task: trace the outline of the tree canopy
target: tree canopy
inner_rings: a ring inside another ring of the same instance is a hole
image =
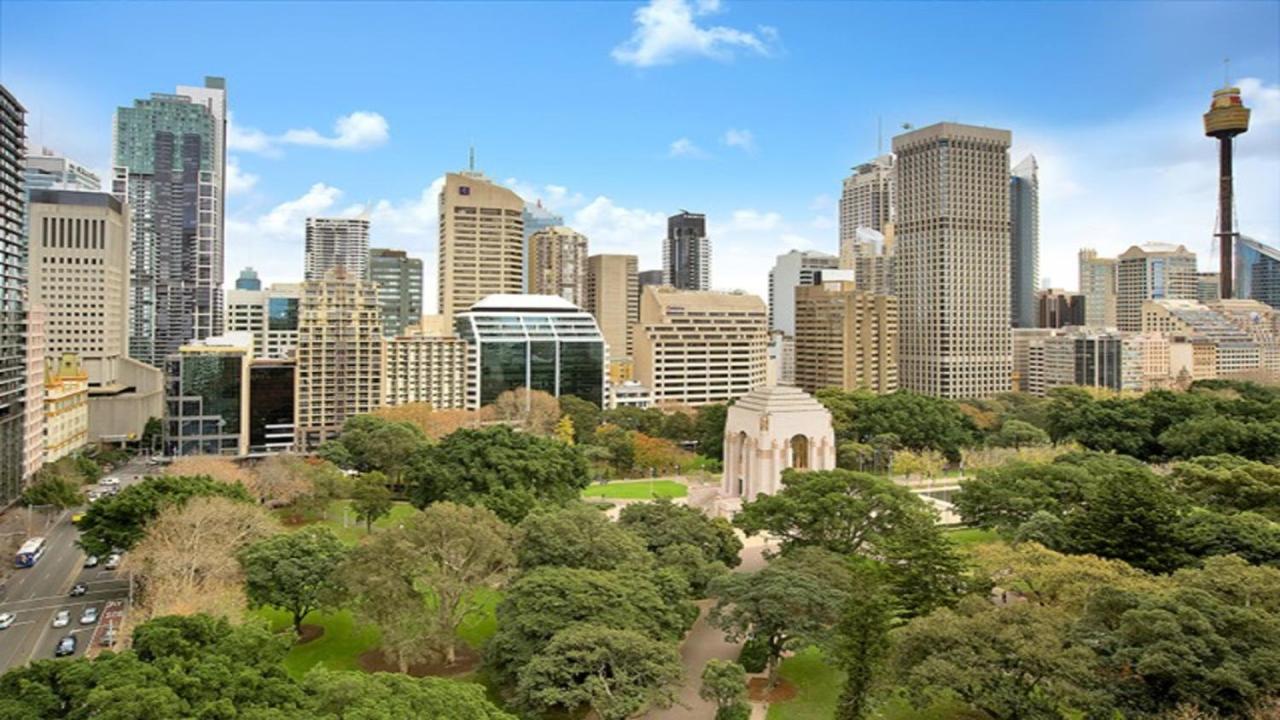
[[[146,525],[166,506],[183,504],[192,497],[219,496],[248,503],[254,500],[242,485],[219,482],[208,477],[160,476],[147,478],[143,481],[125,488],[117,494],[104,497],[89,507],[80,523],[80,544],[89,554],[104,555],[115,550],[129,550],[144,537]]]
[[[517,528],[516,552],[519,568],[525,571],[544,566],[572,567],[596,570],[614,570],[629,566],[635,569],[644,569],[653,561],[640,538],[626,528],[610,520],[603,512],[589,505],[577,504],[571,506],[530,514]]]
[[[253,607],[271,606],[289,611],[295,632],[300,632],[302,623],[310,612],[330,606],[336,601],[340,588],[336,573],[347,554],[347,549],[327,527],[309,527],[293,533],[281,533],[251,545],[240,552],[239,559],[244,570],[246,594]]]

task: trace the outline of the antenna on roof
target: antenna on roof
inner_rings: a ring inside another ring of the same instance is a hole
[[[469,171],[474,172],[475,168],[475,155],[474,146],[469,147]]]

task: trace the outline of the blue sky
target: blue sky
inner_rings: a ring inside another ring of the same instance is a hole
[[[843,174],[876,153],[877,118],[883,118],[885,146],[900,124],[950,120],[1008,128],[1014,133],[1014,163],[1029,151],[1038,155],[1043,184],[1041,273],[1056,286],[1075,287],[1075,250],[1085,245],[1109,254],[1143,241],[1185,242],[1212,269],[1208,252],[1214,218],[1215,148],[1198,127],[1212,90],[1222,83],[1224,56],[1255,112],[1252,131],[1239,141],[1238,214],[1243,232],[1275,244],[1280,233],[1280,3],[790,3],[662,0],[645,3],[32,3],[0,1],[0,79],[29,107],[32,143],[49,145],[103,171],[110,167],[111,116],[116,106],[211,75],[226,76],[234,128],[230,154],[236,170],[228,203],[227,278],[252,263],[268,281],[300,278],[302,221],[308,214],[372,213],[375,245],[402,247],[424,259],[434,288],[436,181],[447,170],[461,169],[473,144],[480,170],[559,210],[592,240],[592,252],[634,252],[644,267],[657,267],[665,215],[682,208],[708,213],[713,239],[713,284],[764,293],[772,257],[791,248],[836,249],[835,204]]]

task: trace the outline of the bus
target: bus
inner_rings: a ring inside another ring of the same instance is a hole
[[[46,540],[42,537],[34,537],[29,539],[20,547],[15,557],[15,565],[20,568],[27,567],[33,567],[45,553],[46,547]]]

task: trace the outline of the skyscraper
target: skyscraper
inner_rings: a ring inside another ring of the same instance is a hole
[[[1010,263],[1011,277],[1011,318],[1013,327],[1030,328],[1036,327],[1036,308],[1035,295],[1039,273],[1039,197],[1038,166],[1034,156],[1029,155],[1012,169],[1010,191],[1011,249]]]
[[[564,225],[564,217],[542,206],[541,199],[531,203],[525,203],[522,216],[523,224],[523,233],[525,244],[525,253],[526,259],[531,251],[529,244],[531,236],[537,231],[551,227]],[[524,269],[523,287],[529,287],[528,265]]]
[[[845,247],[858,241],[855,235],[857,228],[868,228],[884,234],[894,217],[894,179],[895,159],[893,155],[886,154],[854,167],[851,175],[843,180],[839,209],[839,245],[843,254]]]
[[[28,191],[39,189],[74,190],[96,192],[102,189],[101,178],[90,169],[48,148],[42,148],[39,154],[28,154],[25,159],[25,178]]]
[[[439,196],[438,307],[446,325],[451,328],[454,317],[490,294],[520,294],[524,291],[525,241],[523,226],[525,203],[516,193],[489,180],[480,172],[447,173],[445,184]]]
[[[632,326],[639,320],[639,309],[638,257],[632,255],[613,255],[604,254],[590,256],[588,260],[587,289],[584,309],[595,317],[607,345],[609,359],[631,358],[633,354]]]
[[[588,240],[586,236],[565,226],[550,226],[534,232],[528,239],[528,283],[527,290],[530,294],[557,295],[580,307],[586,306]]]
[[[1035,321],[1034,328],[1060,328],[1072,326],[1086,326],[1087,301],[1083,294],[1071,293],[1061,289],[1048,288],[1035,292]]]
[[[1247,237],[1238,237],[1235,258],[1235,293],[1237,298],[1252,299],[1266,304],[1280,310],[1280,250]]]
[[[379,248],[369,250],[369,277],[378,287],[378,293],[385,337],[395,337],[404,333],[408,327],[418,325],[422,317],[422,300],[423,268],[421,259],[409,257],[405,251]]]
[[[1099,328],[1116,328],[1116,259],[1099,257],[1096,251],[1086,247],[1078,252],[1078,292],[1085,297],[1085,323],[1088,327]]]
[[[298,342],[301,286],[296,284],[276,283],[263,290],[232,290],[227,293],[227,332],[246,332],[253,336],[254,357],[262,359],[285,359],[293,356]]]
[[[793,250],[785,254],[777,256],[774,267],[769,271],[769,322],[771,330],[782,330],[786,335],[794,337],[796,330],[796,292],[798,287],[814,285],[821,271],[836,269],[839,263],[836,256],[816,251]]]
[[[113,192],[132,209],[130,355],[154,366],[186,343],[220,333],[223,329],[224,213],[226,105],[225,80],[207,76],[203,88],[179,87],[175,95],[158,93],[129,107],[118,108],[115,118]]]
[[[891,224],[887,226],[888,236],[866,226],[857,228],[853,235],[853,241],[842,243],[840,249],[839,268],[852,271],[858,288],[863,291],[881,294],[894,294],[894,258],[892,244],[893,228]]]
[[[26,343],[26,386],[24,396],[23,430],[24,434],[23,451],[22,484],[27,484],[46,462],[47,450],[45,435],[46,350],[45,341],[45,317],[43,308],[36,301],[28,305]]]
[[[322,280],[331,269],[342,268],[348,275],[367,278],[369,257],[369,234],[370,222],[367,217],[355,218],[325,218],[313,217],[306,219],[304,276],[305,280]]]
[[[4,86],[0,84],[0,301],[0,434],[0,507],[8,506],[22,491],[24,439],[23,423],[27,388],[26,323],[26,264],[27,248],[24,228],[27,202],[22,170],[22,159],[25,153],[25,109]]]
[[[944,398],[981,398],[1010,390],[1012,371],[1010,291],[1009,131],[941,122],[894,137],[893,148],[897,156],[896,282],[900,308],[899,382],[903,388]]]
[[[256,271],[251,267],[243,268],[235,282],[235,290],[257,291],[262,289],[261,281]]]
[[[705,215],[682,211],[678,214],[668,218],[668,232],[663,247],[663,284],[682,290],[710,290],[710,278],[711,244],[707,236]]]
[[[1117,282],[1116,309],[1118,329],[1128,332],[1143,332],[1142,311],[1143,303],[1148,300],[1180,299],[1195,300],[1197,291],[1197,264],[1195,255],[1183,246],[1164,243],[1151,243],[1141,246],[1132,246],[1118,257],[1116,274]]]

